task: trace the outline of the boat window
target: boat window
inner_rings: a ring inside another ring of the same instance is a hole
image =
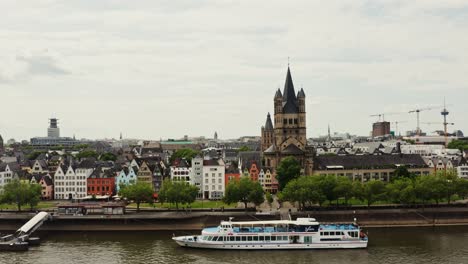
[[[203,236],[203,240],[207,241],[208,240],[208,236]]]
[[[247,237],[243,236],[242,237],[242,241],[247,241]]]
[[[240,241],[240,237],[238,236],[234,239],[236,239],[236,241]]]
[[[265,241],[270,241],[270,236],[265,236]]]
[[[254,236],[253,239],[253,241],[258,241],[259,239],[259,237],[258,236]]]
[[[232,241],[236,240],[235,239],[232,235],[229,240]]]
[[[259,240],[262,241],[266,240],[265,239],[265,237],[263,236],[259,236]]]
[[[276,241],[276,239],[277,241],[276,236],[271,236],[271,241]]]
[[[329,232],[324,232],[324,235],[327,236],[329,235]]]
[[[288,236],[284,236],[282,237],[283,239],[281,240],[287,241],[288,240]]]

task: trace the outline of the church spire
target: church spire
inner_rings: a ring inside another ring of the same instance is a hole
[[[284,89],[283,96],[283,107],[284,113],[297,113],[298,111],[297,100],[291,75],[289,65],[288,68]]]
[[[268,113],[266,123],[264,129],[267,131],[272,131],[273,129],[273,125],[271,119],[270,113]]]

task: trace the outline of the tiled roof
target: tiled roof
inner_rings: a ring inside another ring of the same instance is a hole
[[[290,144],[289,146],[284,149],[281,153],[283,154],[292,155],[300,155],[304,153],[304,152],[295,145],[294,144]]]

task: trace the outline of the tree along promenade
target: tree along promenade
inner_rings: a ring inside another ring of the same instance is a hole
[[[54,213],[52,221],[46,222],[40,230],[57,231],[113,231],[148,230],[159,231],[198,230],[208,226],[217,226],[221,220],[228,220],[231,216],[237,221],[270,220],[277,220],[285,217],[281,210],[262,212],[229,211],[219,212],[195,211],[189,212],[172,210],[164,212],[140,211],[139,213],[133,212],[123,215],[58,215]],[[365,227],[389,227],[422,226],[468,225],[468,206],[447,206],[416,208],[396,208],[366,207],[353,210],[345,209],[334,210],[294,211],[290,213],[292,219],[299,217],[314,217],[321,223],[344,222],[353,222],[355,218],[357,223]],[[33,216],[34,213],[4,213],[0,216],[0,230],[15,230]]]

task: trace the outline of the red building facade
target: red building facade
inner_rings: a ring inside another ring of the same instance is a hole
[[[258,181],[259,175],[260,170],[259,169],[256,161],[253,161],[250,168],[249,173],[250,177],[252,181]]]
[[[91,175],[87,180],[87,194],[90,195],[108,195],[112,196],[114,194],[115,186],[115,181],[114,177],[109,177],[105,175],[102,176],[104,177],[98,177],[94,175]]]

